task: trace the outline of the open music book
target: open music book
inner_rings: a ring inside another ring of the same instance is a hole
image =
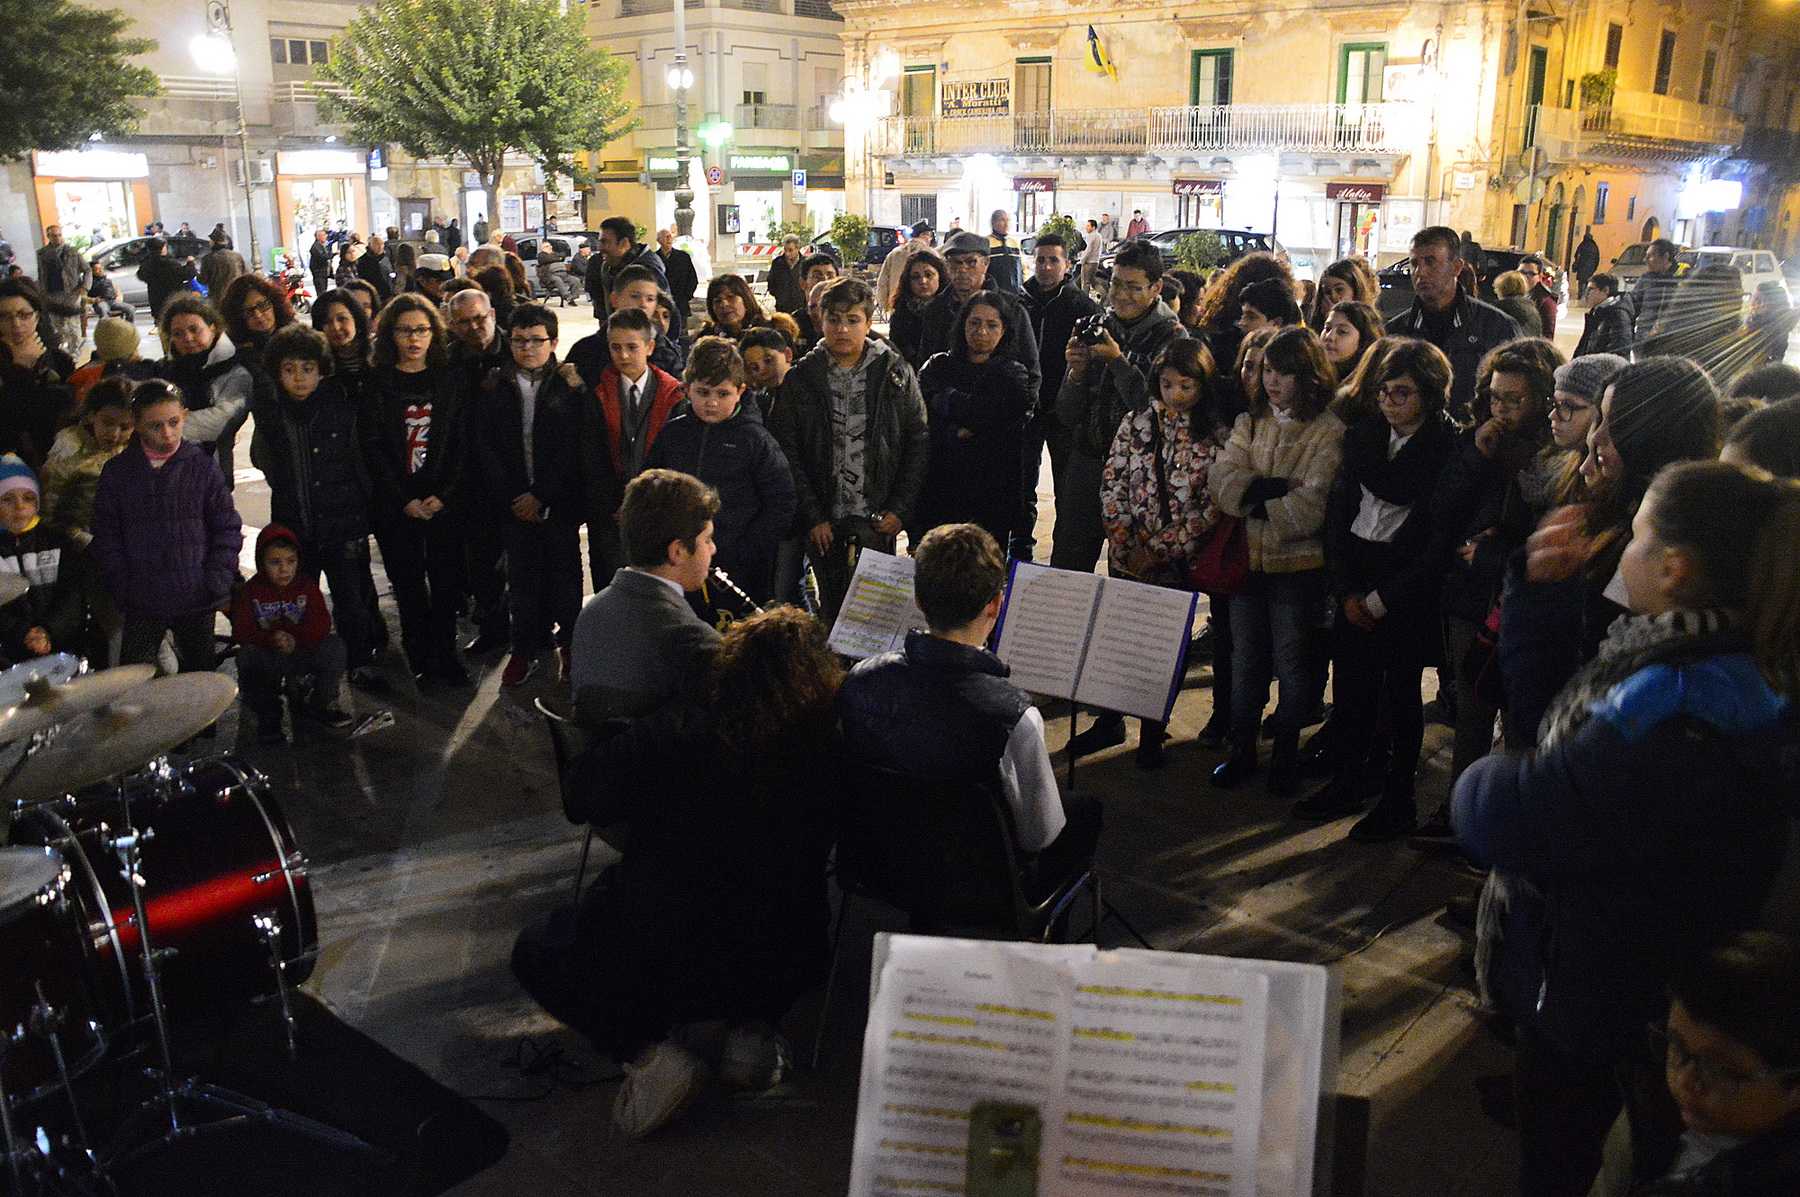
[[[1029,691],[1077,701],[1166,722],[1184,676],[1187,647],[1198,596],[1192,592],[1015,561],[998,632],[997,655],[1010,666],[1013,683]]]
[[[926,620],[915,602],[913,590],[914,564],[913,559],[865,549],[858,556],[857,565],[828,642],[833,650],[849,657],[864,658],[903,648],[908,631],[926,628]]]
[[[1308,1197],[1322,1168],[1321,1116],[1336,1087],[1338,993],[1330,972],[1319,966],[1162,952],[881,934],[877,937],[850,1188],[851,1197],[962,1190],[972,1107],[994,1100],[1036,1107],[1042,1122],[1036,1192],[1063,1197],[1154,1192],[1230,1197]]]

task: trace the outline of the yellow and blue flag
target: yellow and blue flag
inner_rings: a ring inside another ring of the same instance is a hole
[[[1093,73],[1104,74],[1117,81],[1117,73],[1114,65],[1093,26],[1089,25],[1087,29],[1087,40],[1084,61],[1084,68]]]

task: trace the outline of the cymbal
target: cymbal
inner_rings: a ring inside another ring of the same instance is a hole
[[[0,606],[11,602],[28,593],[29,585],[22,575],[11,573],[2,573],[0,577]]]
[[[238,689],[230,677],[208,671],[176,675],[143,684],[127,694],[60,727],[52,742],[32,753],[1,797],[22,803],[41,802],[138,768],[194,736],[229,709]]]
[[[34,681],[27,684],[25,701],[0,710],[0,743],[18,740],[101,707],[151,680],[157,671],[152,665],[130,665],[79,676],[63,682]]]

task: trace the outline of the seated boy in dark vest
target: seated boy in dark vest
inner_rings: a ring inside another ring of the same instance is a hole
[[[838,702],[849,759],[859,765],[878,767],[913,776],[971,778],[997,786],[1013,811],[1016,847],[1048,884],[1091,855],[1101,827],[1099,803],[1090,796],[1060,796],[1044,738],[1044,721],[1026,693],[1006,680],[1010,669],[984,646],[998,619],[1006,575],[1005,559],[993,537],[975,524],[955,524],[931,529],[914,549],[916,598],[930,631],[909,633],[903,650],[865,659],[852,670],[839,691]]]

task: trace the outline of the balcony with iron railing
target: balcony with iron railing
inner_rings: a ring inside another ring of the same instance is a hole
[[[1371,104],[1240,105],[1071,110],[990,117],[890,117],[879,120],[871,136],[872,153],[885,157],[978,153],[1156,153],[1226,151],[1321,152],[1393,155],[1412,153],[1422,132],[1422,110],[1413,103],[1388,102]]]
[[[339,126],[322,119],[320,112],[320,94],[343,94],[344,89],[336,85],[306,81],[289,81],[274,83],[270,89],[270,124],[280,133],[306,134],[322,130],[338,131]]]
[[[796,105],[773,104],[740,104],[735,107],[734,123],[735,129],[746,129],[796,131],[800,128],[799,119],[799,110]]]

